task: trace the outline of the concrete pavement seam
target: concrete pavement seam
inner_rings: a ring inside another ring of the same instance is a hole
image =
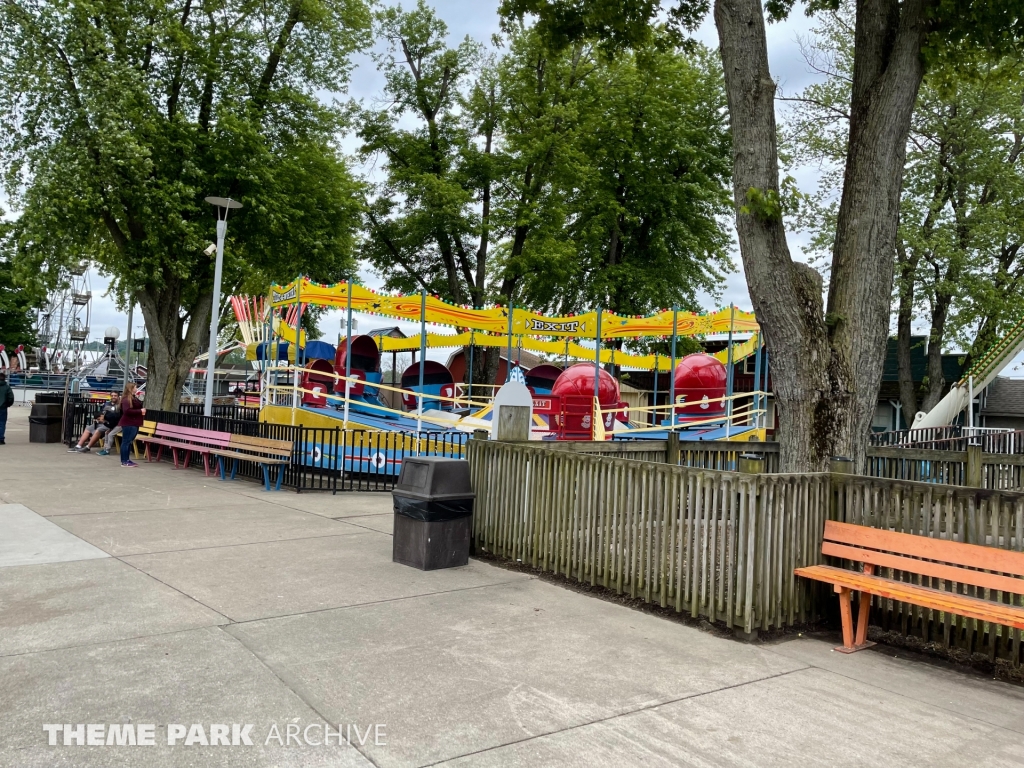
[[[742,682],[707,691],[700,692],[642,706],[630,711],[618,713],[586,722],[568,726],[545,733],[537,734],[498,745],[446,758],[442,760],[420,765],[418,768],[429,768],[467,757],[480,754],[550,736],[634,715],[676,703],[772,680],[810,669],[811,665],[760,678]]]
[[[198,599],[163,581],[155,576],[144,571],[121,557],[115,556],[111,556],[115,559],[125,564],[144,576],[150,578],[200,605],[225,619],[227,623],[234,623],[233,619],[222,612],[215,609]]]
[[[302,686],[286,679],[285,676],[268,663],[257,651],[252,648],[240,637],[232,632],[224,630],[226,625],[217,627],[231,638],[244,649],[301,701],[320,717],[326,725],[330,725],[330,719],[321,711],[321,707],[308,694],[301,692]],[[378,763],[358,746],[349,741],[348,745],[352,747],[372,765],[379,768]]]
[[[231,625],[244,625],[250,623],[275,620],[340,610],[344,610],[382,604],[455,593],[466,591],[502,586],[513,583],[537,579],[531,576],[524,579],[516,579],[488,584],[478,585],[434,592],[430,592],[340,606],[329,607],[287,614],[235,621],[231,621]]]
[[[6,653],[0,654],[0,659],[47,653],[86,648],[94,646],[107,645],[153,638],[226,626],[232,622],[228,621],[222,624],[209,624],[183,629],[171,630],[122,638],[116,638],[72,645]]]
[[[151,555],[197,551],[274,543],[339,537],[346,536],[364,535],[364,531],[370,531],[362,526],[354,526],[363,530],[346,533],[336,533],[313,536],[305,536],[250,542],[239,542],[230,544],[212,545],[171,550],[161,550],[150,552],[124,553],[117,555],[107,552],[112,557],[120,558],[135,557],[142,557]]]
[[[808,668],[814,669],[846,679],[892,695],[907,699],[926,706],[930,706],[957,716],[1016,734],[1024,734],[1024,730],[1019,730],[995,723],[954,710],[930,701],[926,701],[876,684],[867,682],[858,678],[809,662],[801,662],[808,664]],[[781,659],[796,661],[791,657],[778,652],[771,648],[765,648]]]

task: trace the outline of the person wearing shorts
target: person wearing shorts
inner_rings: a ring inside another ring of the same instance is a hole
[[[90,425],[86,427],[76,446],[68,451],[75,453],[89,452],[94,444],[101,439],[117,426],[121,416],[120,407],[120,396],[115,393],[104,407],[97,419]]]

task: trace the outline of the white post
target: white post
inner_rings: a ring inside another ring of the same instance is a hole
[[[204,411],[205,416],[212,416],[215,363],[217,350],[217,336],[219,324],[219,307],[222,277],[224,240],[226,233],[226,219],[219,218],[216,225],[217,245],[212,305],[211,310],[210,333]]]
[[[973,375],[968,376],[968,392],[969,396],[968,407],[968,429],[973,430],[974,425],[973,410],[974,398],[973,379]]]
[[[221,290],[224,244],[226,233],[228,210],[241,208],[243,204],[229,198],[211,197],[206,197],[204,201],[216,207],[217,213],[216,233],[217,237],[215,270],[213,294],[211,310],[210,333],[204,411],[204,415],[212,416],[214,376],[217,347],[217,335],[219,324],[219,306]]]

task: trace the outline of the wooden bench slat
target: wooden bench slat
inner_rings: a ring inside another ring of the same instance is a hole
[[[1024,595],[1024,579],[980,571],[892,554],[826,541],[822,544],[822,554],[899,570],[945,580]]]
[[[274,450],[291,452],[294,444],[290,441],[242,435],[231,435],[231,445],[241,445]]]
[[[269,457],[243,453],[238,451],[212,448],[210,450],[211,455],[252,461],[256,463],[277,464],[290,464],[290,459]]]
[[[140,442],[170,448],[177,468],[177,450],[199,453],[203,456],[204,468],[209,475],[210,468],[208,459],[212,456],[219,459],[222,480],[225,476],[224,459],[235,460],[231,474],[233,480],[238,460],[260,465],[263,469],[264,483],[267,490],[271,490],[271,467],[279,467],[275,489],[279,491],[286,466],[290,464],[293,445],[290,441],[237,435],[223,432],[162,424],[154,422],[145,422],[138,436]],[[188,467],[188,454],[183,466]]]
[[[1005,625],[1024,630],[1024,608],[917,585],[864,574],[840,568],[819,565],[794,570],[797,575],[886,598],[912,603],[919,606],[948,612],[976,619]]]
[[[987,546],[969,544],[889,531],[833,521],[826,521],[824,539],[840,543],[880,550],[945,562],[950,564],[984,569],[1024,577],[1024,553],[1008,551]]]

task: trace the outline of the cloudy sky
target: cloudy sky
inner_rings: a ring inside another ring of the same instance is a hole
[[[798,39],[808,37],[813,22],[798,8],[788,21],[768,26],[768,40],[771,71],[785,93],[794,93],[820,77],[811,71],[801,56]],[[451,44],[455,44],[467,35],[479,41],[489,42],[492,35],[498,32],[497,0],[436,0],[434,4],[440,15],[448,24]],[[119,326],[123,334],[127,319],[104,294],[107,288],[107,280],[94,270],[90,275],[94,297],[92,327],[94,336],[101,338],[104,327]],[[368,103],[381,95],[383,81],[367,53],[357,56],[348,96]],[[738,253],[734,253],[735,271],[728,276],[719,303],[708,297],[702,297],[705,307],[710,309],[717,303],[724,305],[733,303],[744,309],[750,309],[750,302],[738,259]],[[332,340],[343,327],[344,319],[341,312],[331,312],[321,324],[326,339]],[[818,178],[815,168],[805,168],[794,173],[803,192],[815,191]],[[712,20],[708,18],[695,36],[710,47],[717,47],[717,36]],[[382,318],[357,315],[359,331],[365,331],[391,323]],[[799,233],[789,235],[793,257],[801,259],[803,238]],[[361,278],[370,287],[380,286],[380,279],[364,268]],[[136,308],[133,335],[137,336],[143,332],[141,313]],[[354,151],[357,145],[356,139],[350,135],[343,142],[346,151]],[[416,325],[396,322],[408,334],[419,332]],[[431,356],[441,359],[447,356],[447,351],[439,351]],[[446,329],[431,329],[443,333]]]

